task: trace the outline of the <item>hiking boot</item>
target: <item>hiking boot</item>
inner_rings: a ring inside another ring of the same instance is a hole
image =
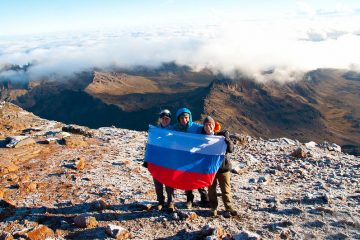
[[[191,201],[187,201],[189,202],[186,202],[186,208],[188,209],[192,209],[193,203]]]
[[[238,214],[238,212],[232,208],[230,208],[225,211],[228,211],[231,215],[232,216],[237,216]]]
[[[214,217],[218,216],[218,213],[216,209],[215,210],[211,210],[211,215]]]
[[[235,210],[230,210],[230,214],[233,216],[237,216],[238,214],[239,213]]]
[[[168,211],[172,213],[175,212],[176,209],[174,203],[170,203],[168,206]]]
[[[158,204],[156,207],[157,210],[160,211],[163,209],[163,205],[162,204]]]
[[[225,219],[226,218],[230,218],[231,216],[231,215],[230,211],[225,211],[223,215]]]
[[[236,210],[230,209],[231,210],[226,210],[224,213],[224,217],[226,218],[230,218],[232,216],[237,216],[238,214]]]

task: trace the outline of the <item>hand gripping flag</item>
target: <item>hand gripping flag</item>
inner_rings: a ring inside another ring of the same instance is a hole
[[[189,190],[205,187],[211,185],[214,179],[215,175],[223,161],[226,150],[226,144],[222,136],[216,136],[178,132],[150,126],[149,130],[148,141],[145,154],[145,159],[148,164],[148,169],[154,178],[165,185],[178,189]]]

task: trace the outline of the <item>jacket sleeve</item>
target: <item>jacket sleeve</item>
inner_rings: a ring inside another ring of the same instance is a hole
[[[228,153],[232,153],[234,150],[234,145],[230,138],[230,135],[228,131],[226,130],[220,132],[217,134],[225,137],[225,142],[227,145],[227,147],[226,152]]]

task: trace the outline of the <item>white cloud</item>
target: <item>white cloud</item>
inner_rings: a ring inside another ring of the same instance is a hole
[[[360,64],[360,35],[360,17],[355,15],[333,17],[329,18],[317,15],[318,10],[314,10],[303,1],[298,1],[303,13],[310,14],[311,18],[290,17],[285,19],[248,21],[222,18],[222,22],[216,25],[201,26],[165,26],[140,29],[125,29],[114,31],[109,31],[86,33],[70,33],[27,38],[0,40],[0,66],[7,63],[23,65],[29,62],[34,62],[38,63],[30,68],[28,73],[30,78],[35,79],[55,73],[59,75],[67,75],[94,67],[105,68],[109,66],[129,67],[140,65],[155,67],[164,62],[174,61],[198,69],[205,67],[230,75],[239,70],[250,76],[262,81],[272,79],[287,81],[296,79],[301,72],[321,68],[341,68],[356,69]],[[263,75],[264,70],[273,69],[273,74]]]
[[[316,9],[311,5],[305,1],[303,0],[298,0],[297,3],[297,5],[298,13],[302,15],[303,14],[308,16],[313,17],[316,15]]]

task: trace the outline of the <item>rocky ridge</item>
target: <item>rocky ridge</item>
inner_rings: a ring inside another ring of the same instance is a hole
[[[235,144],[235,151],[230,156],[233,164],[232,185],[234,203],[239,211],[239,216],[225,219],[222,210],[218,217],[212,217],[208,209],[197,206],[190,210],[185,209],[185,196],[183,191],[177,191],[176,202],[177,212],[171,213],[152,209],[156,198],[151,176],[142,165],[147,137],[147,133],[110,127],[92,129],[41,119],[11,104],[2,102],[0,106],[1,140],[0,157],[0,239],[43,239],[47,238],[66,239],[103,239],[108,238],[129,239],[153,239],[158,238],[183,239],[360,239],[360,214],[359,210],[360,194],[360,158],[341,153],[337,145],[326,143],[304,143],[286,138],[265,139],[235,134],[231,136]],[[220,199],[219,211],[224,209]]]
[[[191,106],[194,119],[200,120],[202,114],[211,115],[233,132],[241,132],[253,136],[267,138],[284,136],[305,142],[313,140],[319,142],[324,140],[338,143],[344,152],[360,156],[360,101],[360,84],[358,73],[339,69],[317,69],[306,73],[303,78],[293,81],[278,81],[274,79],[264,82],[259,82],[240,73],[232,78],[217,74],[208,69],[195,71],[186,66],[178,66],[173,61],[156,68],[137,67],[133,69],[115,69],[109,70],[94,69],[94,71],[81,72],[69,77],[58,75],[31,80],[26,78],[19,81],[9,78],[0,78],[0,100],[10,101],[41,117],[66,123],[73,123],[94,128],[113,125],[122,128],[144,131],[149,123],[154,121],[154,114],[161,108],[169,108],[173,111],[182,106]],[[10,65],[3,68],[25,73],[31,65],[20,66]]]

